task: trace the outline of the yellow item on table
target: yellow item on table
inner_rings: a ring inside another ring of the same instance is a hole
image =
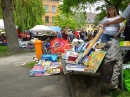
[[[122,41],[118,43],[121,45],[119,46],[130,46],[130,41]]]

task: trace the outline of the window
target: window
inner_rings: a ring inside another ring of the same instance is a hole
[[[92,24],[93,23],[96,21],[92,20]]]
[[[49,6],[47,4],[45,7],[46,12],[49,12]]]
[[[56,6],[52,5],[52,12],[55,13],[56,11],[55,7]]]
[[[86,22],[89,23],[89,19],[86,19]]]
[[[55,20],[53,16],[52,18],[52,23],[54,23],[54,19]]]
[[[48,23],[49,23],[49,16],[45,16],[45,22]]]

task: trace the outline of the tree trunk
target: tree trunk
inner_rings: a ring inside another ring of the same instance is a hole
[[[14,22],[13,9],[12,0],[2,0],[2,12],[4,23],[5,30],[6,34],[7,43],[8,51],[11,53],[20,52],[21,51],[19,46],[18,37],[16,33],[16,26],[15,28],[16,24],[15,26]]]

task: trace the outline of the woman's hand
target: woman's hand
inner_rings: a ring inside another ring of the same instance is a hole
[[[104,29],[104,25],[103,24],[99,24],[99,28],[100,28]]]
[[[114,37],[114,39],[117,39],[118,38],[118,34],[117,33]]]

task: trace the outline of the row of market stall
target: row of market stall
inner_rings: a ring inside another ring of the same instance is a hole
[[[59,74],[65,69],[69,72],[76,72],[94,73],[101,72],[104,78],[105,76],[107,81],[109,77],[110,84],[111,84],[117,87],[118,85],[118,79],[121,72],[121,68],[123,63],[122,58],[122,47],[130,46],[128,42],[128,41],[117,42],[117,40],[115,39],[113,39],[107,43],[101,43],[100,39],[99,41],[99,36],[101,35],[102,31],[99,31],[95,38],[87,42],[83,42],[85,41],[78,39],[74,39],[71,44],[67,41],[63,39],[57,38],[52,40],[49,45],[48,47],[50,48],[51,53],[49,54],[42,53],[42,50],[40,55],[38,64],[37,63],[31,71],[30,69],[30,76],[39,76],[50,75]],[[65,60],[66,64],[66,65],[64,69],[63,68],[61,61],[61,60]],[[35,48],[35,52],[37,53],[37,48]],[[102,66],[102,70],[101,68]]]

